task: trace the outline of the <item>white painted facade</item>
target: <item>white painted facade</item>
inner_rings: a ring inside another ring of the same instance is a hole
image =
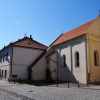
[[[0,78],[6,80],[8,80],[8,78],[15,77],[19,78],[23,80],[24,80],[28,79],[29,75],[29,71],[28,67],[32,62],[36,60],[36,58],[39,58],[37,57],[45,51],[43,50],[37,49],[24,47],[18,46],[8,46],[10,47],[6,47],[1,51],[0,52],[0,62],[1,60],[0,65],[0,72],[1,70],[0,74],[1,74]],[[7,61],[6,59],[6,53],[8,53]],[[1,57],[2,55],[2,59]]]
[[[58,79],[64,81],[72,81],[74,82],[79,81],[81,83],[86,83],[87,81],[87,74],[86,70],[87,72],[86,63],[86,51],[85,47],[86,49],[85,44],[85,35],[78,37],[69,41],[65,42],[54,47],[57,52],[58,50]],[[77,66],[79,67],[75,66],[75,52],[79,52],[79,64],[81,65]],[[65,60],[66,64],[66,67],[63,67],[62,60],[62,56],[65,55],[66,57],[66,62]]]
[[[13,53],[12,68],[12,75],[17,75],[18,78],[23,79],[28,79],[28,67],[42,52],[43,54],[43,50],[36,49],[23,47],[15,46],[13,48]]]
[[[10,77],[10,73],[11,69],[10,71],[11,63],[11,59],[12,51],[12,47],[7,47],[7,48],[1,51],[0,52],[0,69],[1,73],[0,71],[1,76],[0,74],[1,79],[8,79]],[[7,54],[8,52],[8,56],[3,56]],[[6,57],[7,57],[7,58],[6,59]],[[5,71],[6,71],[6,72],[5,73]],[[6,75],[5,76],[5,74],[6,74]]]

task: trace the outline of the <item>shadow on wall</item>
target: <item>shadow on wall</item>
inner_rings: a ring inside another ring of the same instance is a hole
[[[69,81],[67,82],[71,81],[69,82],[75,82],[76,83],[78,81],[73,74],[73,70],[70,65],[69,67],[65,62],[65,65],[62,64],[62,61],[58,62],[59,65],[57,66],[59,66],[58,71],[58,77],[59,81]],[[59,53],[59,57],[62,59],[61,55]]]
[[[59,78],[59,80],[64,81],[69,81],[67,82],[71,81],[69,82],[75,82],[76,83],[78,81],[73,74],[73,73],[69,68],[67,64],[66,63],[66,67],[61,67],[62,70],[59,70],[58,74]],[[61,76],[61,74],[62,74],[62,75]]]

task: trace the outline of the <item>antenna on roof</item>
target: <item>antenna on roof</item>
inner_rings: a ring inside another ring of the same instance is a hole
[[[63,30],[61,30],[61,31],[63,35]]]
[[[14,38],[13,41],[14,43]]]
[[[27,34],[27,30],[24,35],[25,38]]]

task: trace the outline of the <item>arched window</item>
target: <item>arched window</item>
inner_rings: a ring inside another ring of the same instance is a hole
[[[75,52],[75,65],[76,67],[80,66],[79,57],[79,52]]]
[[[97,66],[99,65],[99,54],[97,50],[95,50],[94,53],[94,65]]]
[[[65,67],[66,67],[66,56],[64,54],[62,57],[62,66]]]

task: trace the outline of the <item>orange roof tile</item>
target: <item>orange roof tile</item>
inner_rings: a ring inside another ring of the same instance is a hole
[[[30,38],[26,37],[13,43],[11,44],[18,46],[28,47],[32,48],[41,49],[47,49],[48,47]]]
[[[51,47],[64,42],[72,39],[82,35],[86,33],[83,33],[86,31],[95,20],[93,20],[85,24],[83,24],[83,25],[76,28],[68,32],[67,32],[59,37],[56,41],[52,43],[52,46],[51,44],[47,50],[49,50]]]

